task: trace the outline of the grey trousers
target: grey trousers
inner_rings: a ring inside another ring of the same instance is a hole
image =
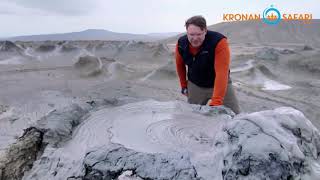
[[[193,104],[195,104],[206,105],[211,98],[212,97],[213,89],[214,88],[206,88],[200,87],[196,85],[190,81],[188,81],[188,103]],[[240,112],[239,104],[231,82],[229,82],[228,85],[226,94],[224,98],[224,106],[225,106],[231,109],[237,114],[241,113]]]

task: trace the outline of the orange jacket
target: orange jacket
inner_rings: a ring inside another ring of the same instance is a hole
[[[228,43],[226,38],[222,38],[219,42],[216,47],[215,52],[215,62],[214,66],[216,75],[214,85],[213,91],[211,99],[210,105],[213,106],[223,105],[224,96],[225,96],[227,90],[230,61],[230,51]],[[186,88],[187,86],[186,73],[186,66],[178,50],[178,43],[175,50],[176,64],[176,65],[178,76],[179,76],[180,84],[182,88]],[[199,50],[199,48],[195,48],[190,45],[189,44],[189,49],[192,54],[193,55],[197,55],[196,54]]]

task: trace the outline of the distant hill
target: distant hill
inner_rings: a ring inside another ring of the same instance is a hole
[[[32,35],[28,36],[21,36],[5,38],[2,38],[2,40],[19,41],[44,41],[49,40],[53,41],[68,40],[129,40],[150,41],[154,41],[166,38],[176,35],[180,33],[159,33],[141,34],[119,33],[106,30],[98,29],[89,29],[84,31],[78,32],[63,33],[55,34]]]
[[[259,21],[249,21],[229,22],[225,22],[212,25],[207,27],[208,29],[223,33],[225,35],[226,35],[231,43],[292,43],[307,44],[315,46],[320,46],[320,19],[313,19],[310,24],[303,24],[302,22],[294,21],[285,22],[283,21],[276,25],[268,25],[263,23]],[[175,43],[181,34],[174,37],[169,38],[165,41],[171,43]]]

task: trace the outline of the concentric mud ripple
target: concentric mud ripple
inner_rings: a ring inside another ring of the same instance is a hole
[[[146,134],[151,141],[158,144],[163,145],[176,147],[181,148],[186,148],[192,150],[209,150],[213,143],[213,133],[210,134],[210,128],[212,131],[212,126],[205,126],[211,124],[205,121],[191,120],[186,121],[182,119],[169,119],[150,124],[146,130]]]
[[[148,110],[148,107],[137,107],[133,108],[127,107],[127,111],[122,114],[121,116],[114,119],[111,131],[113,135],[112,142],[119,143],[129,148],[145,152],[164,152],[170,150],[183,150],[191,152],[208,151],[213,145],[214,138],[218,128],[222,127],[225,121],[223,120],[218,120],[211,117],[193,113],[180,111],[179,108],[173,107],[171,103],[161,108],[168,109],[164,113],[159,106],[159,110],[153,111]],[[173,109],[168,111],[169,106]]]

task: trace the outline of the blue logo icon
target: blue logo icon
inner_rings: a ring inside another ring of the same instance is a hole
[[[278,9],[274,8],[272,4],[271,7],[265,9],[263,13],[263,19],[262,19],[264,23],[272,25],[278,24],[281,20],[281,15]]]

